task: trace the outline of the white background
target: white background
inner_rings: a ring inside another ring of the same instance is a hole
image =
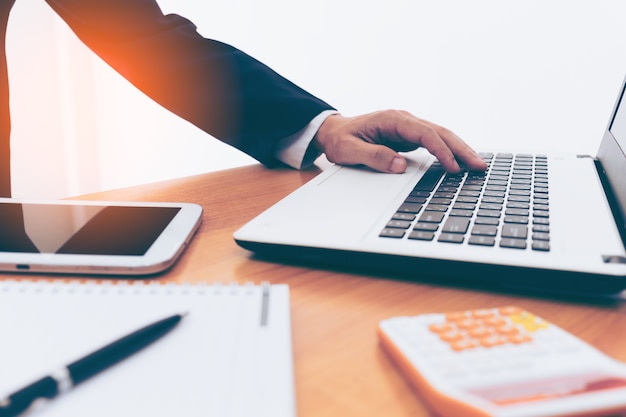
[[[388,108],[401,108],[449,127],[479,150],[566,150],[591,154],[595,153],[626,70],[626,3],[620,0],[540,0],[518,1],[486,0],[446,0],[435,2],[420,0],[263,0],[159,0],[165,13],[178,13],[193,21],[201,34],[237,46],[348,115]],[[132,185],[253,163],[252,159],[235,151],[151,102],[85,48],[43,0],[18,0],[11,16],[8,33],[8,53],[12,100],[14,196],[55,198]]]

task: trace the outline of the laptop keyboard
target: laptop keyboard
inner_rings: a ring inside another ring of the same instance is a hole
[[[447,173],[438,162],[434,162],[383,229],[379,236],[385,238],[443,242],[447,243],[476,245],[488,247],[496,246],[521,250],[550,251],[548,169],[547,157],[542,155],[480,153],[481,157],[488,163],[487,172],[476,172],[468,171],[457,174]]]

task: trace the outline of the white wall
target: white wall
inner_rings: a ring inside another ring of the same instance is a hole
[[[178,13],[194,21],[202,34],[236,45],[349,115],[385,108],[401,108],[448,126],[479,149],[570,149],[582,153],[594,153],[626,70],[626,3],[618,0],[466,1],[384,0],[303,0],[214,0],[158,0],[164,11]],[[247,156],[229,148],[151,102],[89,52],[41,0],[18,0],[9,26],[9,62],[13,111],[14,191],[17,196],[61,197],[253,163]]]

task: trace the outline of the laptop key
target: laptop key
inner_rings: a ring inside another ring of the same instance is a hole
[[[454,193],[457,191],[457,187],[449,186],[439,186],[435,192],[435,196],[440,193]]]
[[[483,187],[482,185],[467,185],[467,184],[460,188],[464,191],[481,191]]]
[[[491,170],[491,175],[497,175],[504,176],[508,177],[510,174],[510,167],[506,167],[494,165],[494,166]]]
[[[504,203],[504,199],[499,197],[493,197],[487,196],[482,199],[482,202],[487,203],[491,203],[502,204]]]
[[[549,242],[545,241],[533,241],[532,245],[532,249],[538,251],[550,251],[550,247]]]
[[[425,204],[427,200],[427,198],[425,197],[418,197],[410,196],[406,198],[404,202],[406,203],[419,204]]]
[[[487,197],[505,198],[506,193],[502,191],[495,191],[485,190],[484,192],[484,196]]]
[[[500,247],[508,248],[521,249],[526,249],[526,241],[521,239],[508,238],[504,238],[500,240]]]
[[[415,220],[416,216],[415,214],[411,213],[405,213],[397,212],[393,215],[392,220],[398,220],[411,221]]]
[[[504,223],[524,224],[528,224],[529,221],[528,217],[524,216],[505,216],[504,219]]]
[[[399,212],[406,213],[411,213],[415,214],[419,213],[422,208],[422,204],[410,203],[404,203],[399,207],[397,211]]]
[[[549,241],[550,239],[550,237],[549,233],[539,232],[534,232],[532,235],[533,242],[534,241]]]
[[[479,197],[480,195],[480,191],[462,190],[459,192],[459,196],[468,197]],[[458,198],[457,201],[459,201]]]
[[[386,224],[386,228],[390,228],[407,229],[411,226],[411,222],[407,221],[397,220],[391,220]]]
[[[501,233],[502,238],[507,238],[526,239],[528,233],[528,229],[526,225],[512,224],[504,224]]]
[[[489,246],[494,246],[495,244],[495,239],[492,237],[480,235],[472,235],[468,241],[468,244],[474,245]]]
[[[448,233],[443,233],[439,236],[438,241],[441,242],[455,243],[459,244],[464,242],[464,237],[462,234]]]
[[[453,202],[452,201],[451,199],[438,198],[432,198],[430,202],[430,204],[441,205],[449,205]]]
[[[496,210],[486,210],[482,209],[477,212],[477,216],[480,217],[484,217],[499,218],[501,214],[500,211]]]
[[[385,228],[379,235],[379,237],[396,238],[401,238],[404,236],[405,232],[403,229],[391,228]]]
[[[533,232],[548,233],[549,233],[550,229],[549,226],[543,225],[533,224],[532,229]]]
[[[473,211],[476,207],[476,205],[474,204],[468,203],[456,202],[453,207],[453,209],[466,210],[471,210]]]
[[[472,235],[489,236],[495,237],[497,233],[498,230],[496,226],[482,225],[474,225],[471,232]]]
[[[432,204],[430,204],[426,206],[426,210],[429,211],[445,212],[448,210],[448,206],[444,205]]]
[[[496,226],[500,223],[498,218],[486,217],[477,217],[474,222],[477,225],[487,225]]]
[[[437,230],[439,226],[437,223],[418,222],[414,225],[413,230],[420,231],[426,231],[433,232]]]
[[[502,204],[486,203],[481,203],[481,204],[479,207],[480,210],[492,210],[501,211],[503,207],[503,205]]]
[[[512,196],[525,196],[529,197],[531,193],[529,192],[531,191],[517,189],[513,189],[509,191],[509,195]]]
[[[430,196],[430,192],[429,191],[419,190],[413,190],[409,195],[409,196],[414,197],[428,197]]]
[[[419,222],[436,223],[440,223],[445,215],[445,213],[439,212],[428,211],[424,211],[420,218],[419,217]]]
[[[442,232],[448,233],[461,234],[465,234],[467,231],[470,223],[469,219],[462,217],[449,217],[442,228]]]
[[[449,216],[460,217],[468,217],[468,218],[473,216],[473,211],[469,210],[459,209],[453,208],[450,212]]]
[[[530,204],[528,203],[516,202],[508,201],[506,205],[507,208],[516,209],[523,209],[527,210],[530,208]]]
[[[474,196],[459,196],[456,201],[459,202],[470,203],[474,204],[478,202],[478,198]]]
[[[533,210],[533,217],[538,218],[549,218],[549,211],[543,210]]]
[[[439,181],[442,176],[444,175],[445,171],[441,165],[437,164],[433,164],[424,174],[414,188],[414,190],[427,191],[432,191],[435,187]]]
[[[516,216],[524,216],[528,217],[529,215],[529,210],[525,209],[519,209],[511,208],[507,208],[505,211],[505,215]]]
[[[426,231],[414,230],[409,234],[408,239],[417,240],[422,240],[429,241],[433,240],[434,236],[434,233]]]

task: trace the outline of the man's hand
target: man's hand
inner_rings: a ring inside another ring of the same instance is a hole
[[[398,152],[414,150],[419,147],[424,147],[439,160],[445,169],[455,173],[460,171],[459,161],[470,170],[486,170],[486,164],[473,150],[451,131],[428,121],[420,119],[405,111],[386,110],[354,117],[335,115],[328,117],[320,127],[314,139],[314,143],[320,151],[324,152],[330,162],[345,165],[365,165],[378,171],[392,173],[402,173],[406,170],[407,162]]]

